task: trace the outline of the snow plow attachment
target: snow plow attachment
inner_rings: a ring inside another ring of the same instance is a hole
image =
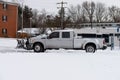
[[[17,39],[17,48],[23,48],[24,46],[24,40],[22,39]]]
[[[31,50],[32,48],[30,44],[29,43],[29,39],[17,39],[17,48],[22,48],[27,50]]]

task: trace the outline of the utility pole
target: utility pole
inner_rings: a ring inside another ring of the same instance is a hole
[[[92,1],[90,4],[90,17],[91,29],[93,28],[93,17],[95,5]]]
[[[92,21],[93,16],[92,11],[92,3],[90,3],[90,18],[91,30],[93,28]]]
[[[22,11],[21,16],[22,20],[21,24],[22,34],[21,32],[22,42],[23,40],[23,33],[24,21],[23,22],[24,14],[23,16],[24,10],[23,11],[24,7],[24,0],[22,0],[21,3]]]
[[[56,3],[61,5],[62,6],[57,8],[61,8],[60,12],[61,24],[61,28],[64,29],[64,24],[63,26],[64,21],[65,9],[63,9],[67,7],[64,7],[64,4],[67,4],[67,2],[63,2],[63,1],[59,3]]]

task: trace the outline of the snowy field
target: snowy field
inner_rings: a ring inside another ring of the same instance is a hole
[[[103,51],[101,50],[99,50],[95,53],[86,53],[85,51],[81,50],[66,50],[62,49],[58,50],[47,50],[46,52],[42,53],[34,53],[33,51],[29,51],[21,49],[16,49],[16,47],[17,43],[15,39],[8,39],[0,38],[0,80],[120,80],[120,52],[119,48],[116,47],[114,51],[113,49],[112,52],[109,47],[108,49]]]

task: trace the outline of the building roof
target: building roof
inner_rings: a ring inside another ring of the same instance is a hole
[[[6,3],[10,5],[18,6],[20,4],[11,2],[5,1],[0,1],[0,4]]]
[[[75,25],[77,24],[69,24],[66,26],[71,27],[75,27],[73,26],[77,27],[76,26],[80,28],[87,27],[91,27],[89,28],[94,27],[104,27],[102,28],[109,27],[120,27],[120,23],[107,23],[103,22],[105,23],[91,23],[93,24],[89,23],[82,23]]]

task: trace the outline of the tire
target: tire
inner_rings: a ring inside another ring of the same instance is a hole
[[[87,45],[85,49],[86,49],[86,52],[93,53],[95,52],[95,46],[93,45]]]
[[[44,52],[44,49],[42,45],[38,43],[36,44],[35,44],[33,48],[34,50],[34,52]]]

